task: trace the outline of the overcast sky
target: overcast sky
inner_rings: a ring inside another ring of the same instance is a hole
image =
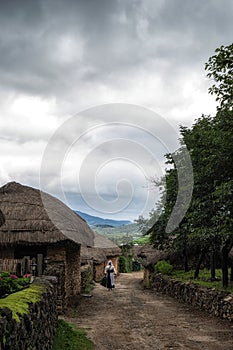
[[[164,173],[164,154],[176,147],[174,138],[178,139],[179,124],[190,126],[202,113],[214,115],[216,108],[215,98],[207,93],[211,82],[206,78],[205,63],[218,46],[232,44],[233,22],[233,2],[229,0],[143,0],[75,0],[13,1],[0,1],[0,145],[1,149],[0,182],[16,181],[48,191],[66,202],[72,208],[105,217],[132,219],[145,212],[153,205],[157,198],[156,192],[150,191],[148,179],[152,176],[159,177]]]

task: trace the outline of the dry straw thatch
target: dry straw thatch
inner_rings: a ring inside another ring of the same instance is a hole
[[[108,257],[119,256],[121,253],[121,249],[113,242],[107,238],[101,235],[96,232],[94,232],[94,247],[91,248],[81,247],[81,259],[84,260],[88,260],[92,259],[96,263],[100,263],[104,262],[107,258]]]
[[[146,267],[153,266],[157,261],[165,259],[168,257],[168,253],[155,249],[152,245],[146,244],[138,249],[137,254],[137,255],[141,260],[144,267]]]
[[[14,182],[11,182],[0,188],[0,209],[4,217],[5,222],[0,226],[0,245],[5,246],[9,244],[50,244],[70,240],[80,245],[93,246],[94,242],[94,234],[86,222],[58,199],[42,191]]]

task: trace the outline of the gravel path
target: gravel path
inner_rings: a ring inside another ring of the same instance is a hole
[[[97,283],[91,297],[83,297],[78,308],[70,313],[73,317],[67,317],[66,320],[73,322],[80,328],[86,328],[88,336],[95,344],[95,350],[137,350],[150,349],[154,350],[159,349],[188,349],[233,350],[233,325],[228,321],[221,320],[209,316],[203,312],[194,310],[190,307],[180,303],[171,298],[157,294],[148,290],[143,290],[141,285],[142,277],[142,273],[122,274],[116,279],[116,288],[110,292]]]

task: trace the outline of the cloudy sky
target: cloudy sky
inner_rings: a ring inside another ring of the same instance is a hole
[[[214,97],[208,95],[207,91],[211,83],[205,76],[204,64],[218,46],[232,44],[232,26],[233,4],[232,0],[143,0],[42,0],[0,1],[0,145],[1,149],[0,182],[16,181],[48,191],[66,202],[70,207],[104,217],[123,218],[133,220],[153,206],[158,194],[151,189],[150,176],[160,177],[164,172],[164,154],[176,147],[179,125],[190,126],[202,113],[214,115],[216,108]]]

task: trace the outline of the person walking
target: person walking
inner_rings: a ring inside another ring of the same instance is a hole
[[[116,274],[116,271],[114,265],[113,265],[111,260],[109,260],[108,263],[105,268],[106,284],[107,289],[108,287],[108,291],[111,291],[113,287],[114,289],[115,287],[114,282],[114,278]]]

